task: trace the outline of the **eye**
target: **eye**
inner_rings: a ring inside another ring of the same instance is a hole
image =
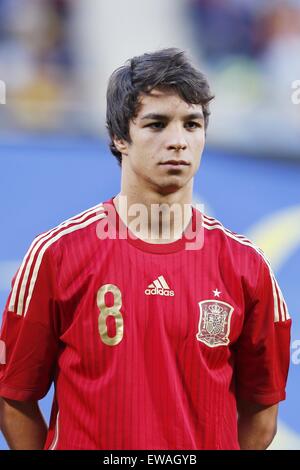
[[[146,127],[148,127],[155,130],[163,129],[165,126],[166,125],[162,122],[158,121],[154,122],[153,122],[145,126]]]
[[[200,128],[203,126],[198,122],[192,121],[188,121],[185,126],[186,127],[190,129]]]

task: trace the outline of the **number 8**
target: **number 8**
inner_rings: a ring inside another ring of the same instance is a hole
[[[110,346],[114,346],[119,344],[123,337],[123,319],[122,315],[120,311],[122,304],[122,298],[120,289],[116,286],[111,284],[106,284],[99,289],[97,293],[97,303],[100,313],[98,319],[98,327],[101,339],[106,345]],[[116,326],[116,335],[113,337],[108,336],[107,327],[106,321],[108,316],[114,317]],[[105,294],[109,292],[113,293],[114,299],[114,304],[109,308],[105,303]]]

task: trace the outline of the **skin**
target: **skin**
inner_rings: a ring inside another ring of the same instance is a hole
[[[275,437],[277,429],[278,404],[266,406],[239,399],[237,404],[238,410],[238,438],[241,450],[262,450],[267,449]]]
[[[128,209],[132,204],[141,203],[147,208],[149,223],[154,223],[158,221],[151,221],[151,204],[165,204],[169,206],[176,203],[183,209],[177,218],[176,215],[169,220],[171,237],[167,239],[157,239],[153,241],[139,232],[138,236],[148,242],[163,243],[168,243],[181,237],[183,231],[191,216],[191,210],[187,213],[185,219],[179,216],[183,211],[184,205],[191,207],[194,177],[199,167],[205,143],[205,132],[202,106],[187,103],[171,90],[161,90],[155,89],[148,95],[143,95],[140,99],[140,107],[137,117],[130,122],[129,128],[131,143],[121,139],[114,139],[116,147],[122,154],[122,166],[121,193],[114,199],[114,203],[122,219],[130,222],[133,218],[127,213],[125,214],[119,204],[120,196],[126,196]],[[177,162],[182,161],[186,164],[178,165],[169,165],[164,163],[171,160]],[[158,232],[162,233],[164,220],[159,220],[160,228]]]
[[[10,449],[15,450],[39,450],[43,449],[47,434],[48,429],[40,410],[37,401],[20,402],[3,398],[0,398],[0,427]]]
[[[121,193],[113,200],[121,218],[130,222],[132,216],[119,204],[120,196],[127,196],[127,208],[136,203],[144,203],[150,215],[151,204],[169,204],[178,203],[182,208],[185,204],[191,206],[194,176],[199,167],[205,143],[205,131],[201,105],[190,105],[185,102],[175,93],[171,91],[153,90],[150,95],[142,95],[141,104],[137,117],[130,123],[130,131],[131,143],[115,138],[115,145],[122,154],[122,168]],[[2,398],[0,402],[0,427],[11,449],[42,449],[46,438],[47,428],[40,411],[37,402],[18,402]],[[265,406],[238,399],[237,407],[238,415],[238,438],[242,450],[257,450],[267,448],[275,436],[277,419],[278,405]],[[175,216],[168,221],[173,228],[173,235],[168,240],[158,239],[154,243],[167,243],[180,237],[191,216],[191,212],[187,217],[182,219]],[[183,160],[187,165],[163,165],[168,160],[178,161]],[[154,241],[138,233],[139,237],[150,243]],[[164,219],[157,221],[162,231]]]

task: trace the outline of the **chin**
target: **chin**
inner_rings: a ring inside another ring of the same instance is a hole
[[[158,193],[162,195],[166,195],[177,192],[184,187],[188,185],[193,176],[194,175],[183,175],[181,171],[175,170],[177,174],[169,174],[162,177],[154,178],[147,178],[148,180]]]
[[[171,194],[178,191],[186,185],[186,182],[178,179],[174,180],[173,178],[173,181],[169,180],[168,183],[166,180],[164,183],[160,184],[157,185],[158,191],[160,194],[165,195]]]

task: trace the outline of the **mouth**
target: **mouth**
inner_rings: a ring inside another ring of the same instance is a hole
[[[160,165],[175,167],[182,166],[188,166],[191,164],[183,160],[168,160],[168,161],[160,163]]]

